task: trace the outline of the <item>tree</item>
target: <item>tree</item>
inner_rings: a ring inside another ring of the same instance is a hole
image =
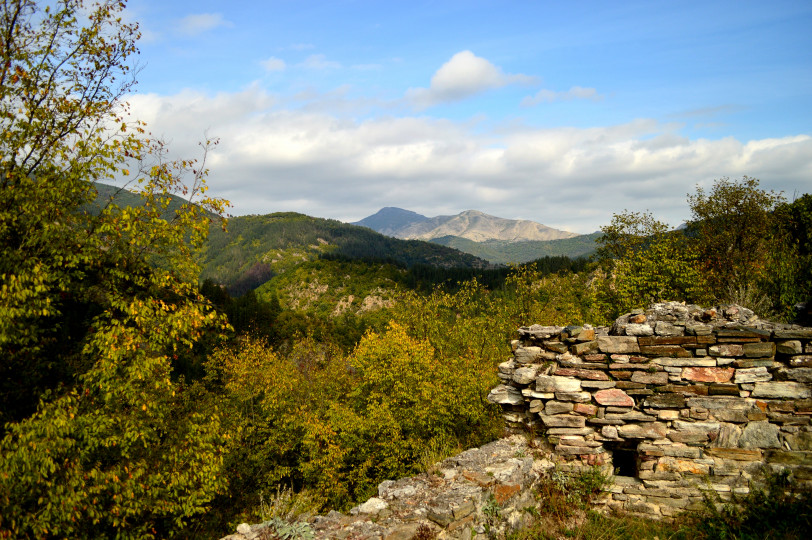
[[[31,0],[3,0],[0,4],[0,347],[3,359],[0,387],[0,422],[0,537],[40,536],[170,536],[191,516],[202,511],[224,484],[218,474],[222,461],[218,415],[197,415],[172,377],[172,358],[206,332],[222,329],[223,321],[197,291],[198,269],[191,254],[203,241],[213,214],[222,212],[224,202],[205,197],[205,144],[203,161],[168,161],[166,147],[129,116],[122,97],[134,84],[127,62],[137,53],[138,27],[123,20],[124,0],[62,0],[44,7]],[[97,212],[86,211],[97,193],[93,182],[130,177],[142,196],[141,206],[121,208],[112,201]],[[198,203],[186,203],[166,217],[173,192]]]
[[[616,311],[613,316],[637,307],[644,307],[653,302],[675,300],[701,302],[709,298],[707,288],[698,264],[697,255],[690,242],[680,230],[670,231],[668,225],[657,220],[649,213],[626,212],[614,215],[611,224],[602,228],[604,235],[597,240],[603,245],[598,251],[598,257],[608,276],[602,284],[602,294],[598,295],[604,304],[613,306]]]
[[[768,275],[769,271],[767,264],[775,237],[776,225],[773,212],[783,200],[782,194],[759,189],[759,180],[745,176],[739,181],[732,181],[727,177],[716,180],[709,193],[697,186],[696,195],[687,195],[692,217],[688,224],[688,233],[697,247],[703,268],[712,287],[716,294],[726,300],[734,300],[758,289],[758,283]]]

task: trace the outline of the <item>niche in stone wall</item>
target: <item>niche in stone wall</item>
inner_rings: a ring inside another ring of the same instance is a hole
[[[613,469],[615,475],[619,476],[638,477],[638,456],[637,441],[611,441],[609,442],[604,442],[604,447],[611,455]]]

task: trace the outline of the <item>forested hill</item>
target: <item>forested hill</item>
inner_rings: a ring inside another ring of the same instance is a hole
[[[492,266],[486,261],[449,247],[417,240],[402,240],[382,235],[369,229],[332,220],[312,217],[296,213],[274,213],[266,215],[255,215],[230,218],[226,233],[220,227],[212,227],[209,239],[201,255],[202,279],[211,279],[217,283],[238,291],[257,287],[272,277],[302,262],[322,257],[387,261],[405,267],[424,265],[446,268],[487,268]]]
[[[587,257],[595,253],[598,246],[596,240],[603,235],[600,231],[595,233],[556,240],[509,242],[494,240],[482,242],[477,242],[456,236],[448,236],[431,239],[431,242],[451,247],[476,256],[496,264],[524,263],[546,257],[555,257],[564,256],[572,258]]]

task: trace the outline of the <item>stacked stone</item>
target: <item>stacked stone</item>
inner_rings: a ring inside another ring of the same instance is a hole
[[[696,486],[709,486],[725,498],[738,491],[743,493],[764,468],[777,469],[789,468],[798,482],[812,483],[812,329],[759,321],[750,310],[737,306],[720,306],[710,309],[667,302],[620,317],[611,328],[533,326],[520,329],[520,339],[513,342],[513,357],[499,366],[500,385],[490,393],[489,400],[502,405],[508,430],[537,432],[550,444],[557,459],[575,466],[592,465],[617,466],[620,455],[631,456],[632,462],[620,466],[636,478],[615,482],[609,503],[628,511],[667,517],[702,500]]]

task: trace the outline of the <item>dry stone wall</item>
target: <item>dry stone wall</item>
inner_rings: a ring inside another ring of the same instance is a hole
[[[701,502],[703,489],[713,489],[725,500],[733,493],[747,493],[750,485],[767,471],[787,469],[798,482],[812,484],[812,328],[775,324],[757,319],[751,310],[733,305],[707,309],[675,303],[661,303],[620,317],[611,328],[530,326],[519,329],[520,339],[513,342],[513,357],[499,366],[500,385],[493,389],[487,399],[502,406],[508,431],[535,434],[547,443],[558,466],[573,468],[596,465],[616,474],[608,506],[652,517],[670,517]]]

